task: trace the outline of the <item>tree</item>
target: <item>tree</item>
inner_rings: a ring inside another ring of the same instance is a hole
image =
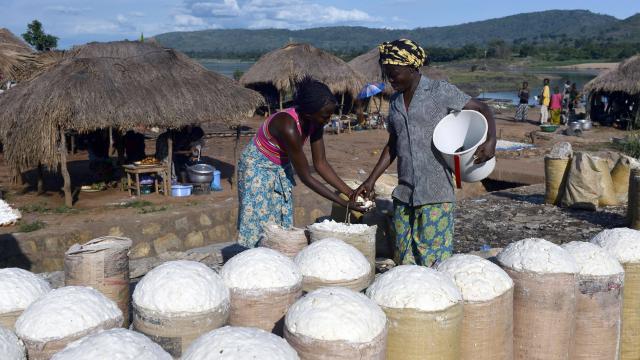
[[[23,39],[29,44],[33,46],[37,51],[43,51],[53,49],[57,47],[58,37],[45,33],[41,22],[37,20],[33,20],[30,24],[27,25],[28,28],[26,33],[22,34]]]
[[[242,76],[243,76],[244,72],[238,69],[236,69],[233,74],[233,78],[237,81],[239,81]]]

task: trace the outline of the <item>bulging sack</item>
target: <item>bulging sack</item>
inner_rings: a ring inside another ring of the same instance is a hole
[[[513,359],[513,288],[503,294],[491,300],[482,302],[465,302],[463,314],[460,357],[461,360],[508,360]]]
[[[622,263],[625,272],[623,298],[622,320],[621,343],[621,360],[640,359],[640,267],[640,263]]]
[[[275,250],[291,258],[295,257],[296,254],[309,244],[306,232],[304,229],[294,228],[286,229],[274,223],[270,223],[263,226],[263,231],[264,233],[260,242],[261,246]]]
[[[285,327],[284,332],[284,336],[287,341],[297,352],[301,360],[386,360],[387,336],[387,328],[375,338],[369,342],[357,343],[345,341],[331,341],[314,339],[300,334],[293,334]]]
[[[565,159],[558,159],[549,157],[545,157],[545,203],[554,205],[558,205],[565,189],[570,160],[569,158]]]
[[[601,193],[601,186],[600,172],[593,158],[588,154],[577,152],[571,162],[567,177],[565,190],[561,199],[561,205],[564,207],[570,207],[589,210],[595,210],[598,206]]]
[[[283,333],[284,317],[290,306],[298,300],[302,294],[302,284],[289,289],[246,290],[236,289],[230,289],[230,308],[229,325],[233,326],[258,328],[281,336]]]
[[[311,243],[325,239],[330,238],[340,239],[359,250],[367,259],[371,266],[372,272],[375,273],[376,240],[377,226],[370,226],[364,231],[360,233],[350,233],[335,231],[330,231],[317,229],[313,225],[308,227],[309,234]]]

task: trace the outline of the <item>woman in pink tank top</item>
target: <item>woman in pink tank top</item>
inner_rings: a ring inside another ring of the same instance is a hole
[[[314,169],[331,187],[348,196],[354,192],[337,175],[326,159],[323,138],[324,127],[329,121],[337,106],[337,101],[326,85],[307,76],[297,83],[294,98],[295,107],[274,114],[263,123],[253,140],[245,147],[238,165],[238,190],[239,194],[238,237],[239,244],[249,248],[257,246],[265,224],[272,222],[287,228],[293,226],[293,204],[292,191],[295,184],[293,176],[294,170],[302,182],[318,194],[336,203],[357,210],[363,210],[354,204],[342,199],[310,173],[310,167],[303,150],[304,143],[310,138]]]

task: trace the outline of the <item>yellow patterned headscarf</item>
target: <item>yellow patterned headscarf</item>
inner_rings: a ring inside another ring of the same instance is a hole
[[[379,45],[378,47],[380,54],[380,63],[383,65],[389,65],[412,66],[418,68],[422,67],[425,63],[427,56],[425,50],[412,40],[405,39],[401,39],[390,42],[385,42]]]

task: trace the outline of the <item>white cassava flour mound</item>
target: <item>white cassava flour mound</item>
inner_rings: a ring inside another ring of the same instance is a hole
[[[316,340],[341,341],[360,343],[372,341],[386,329],[386,316],[379,306],[362,294],[345,288],[333,287],[326,287],[311,292],[296,302],[289,310],[285,318],[285,326],[290,333],[302,335]]]
[[[371,272],[371,265],[362,253],[352,246],[339,239],[328,238],[313,243],[298,253],[294,259],[295,264],[299,267],[304,277],[305,276],[313,277],[329,281],[335,281],[352,280],[364,277]]]
[[[446,309],[456,304],[462,300],[460,292],[449,275],[425,267],[414,265],[400,265],[379,276],[367,290],[367,295],[380,306],[397,309],[415,309],[423,311],[438,311]]]
[[[26,360],[26,351],[24,345],[20,339],[11,331],[5,328],[0,326],[0,358],[4,360]]]
[[[298,268],[291,259],[274,250],[266,248],[254,248],[243,252],[231,258],[223,267],[221,273],[222,278],[227,287],[237,289],[258,289],[281,288],[291,288],[299,285],[302,281],[302,274]]]
[[[137,332],[121,328],[117,328],[104,331],[84,337],[66,346],[64,350],[55,354],[50,360],[95,360],[99,359],[120,360],[172,360],[172,357],[157,344],[152,341],[144,335]]]
[[[574,274],[578,272],[578,266],[573,257],[565,250],[559,246],[543,239],[535,238],[530,238],[511,243],[496,256],[498,260],[502,265],[517,271],[526,271],[538,273],[567,273]]]
[[[600,246],[614,256],[621,263],[640,262],[640,231],[627,228],[617,228],[604,230],[595,236],[591,241],[593,243]]]
[[[4,313],[24,310],[33,302],[51,290],[49,283],[31,272],[18,268],[5,268],[0,270],[0,313]]]
[[[35,341],[46,341],[63,338],[89,330],[106,322],[116,320],[121,326],[123,314],[114,302],[93,288],[77,286],[68,286],[51,291],[30,305],[16,321],[16,332],[19,337]]]
[[[251,360],[255,359],[266,360],[298,360],[299,358],[295,350],[283,339],[273,334],[260,329],[245,327],[231,327],[227,326],[212,331],[199,337],[195,342],[191,344],[183,356],[181,360]]]
[[[0,226],[13,224],[21,218],[21,214],[19,210],[13,208],[8,204],[4,200],[0,199]]]
[[[583,275],[600,276],[606,276],[620,274],[624,272],[623,268],[613,255],[608,253],[607,251],[595,244],[578,241],[574,241],[561,246],[572,255],[576,261],[579,267],[579,274]]]
[[[337,232],[351,234],[360,234],[365,232],[370,226],[363,224],[353,224],[339,223],[332,220],[325,220],[319,223],[315,223],[309,226],[310,229],[322,231]]]
[[[489,301],[503,294],[513,287],[513,282],[506,272],[498,266],[490,261],[475,255],[461,254],[457,254],[447,259],[440,264],[437,269],[451,276],[462,293],[462,298],[466,301],[476,302]]]
[[[229,291],[222,279],[217,273],[205,265],[194,261],[179,260],[167,262],[158,266],[147,273],[135,288],[133,295],[134,304],[146,310],[156,311],[166,315],[203,312],[213,310],[222,307],[229,308]]]

